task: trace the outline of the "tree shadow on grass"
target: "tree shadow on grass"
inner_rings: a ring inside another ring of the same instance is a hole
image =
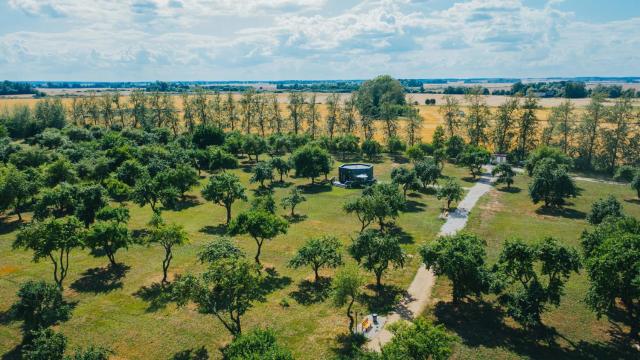
[[[154,312],[164,308],[173,300],[172,293],[172,287],[171,283],[164,285],[164,286],[160,283],[156,282],[148,286],[143,286],[136,292],[133,295],[143,300],[149,304],[145,312]]]
[[[275,291],[283,288],[287,286],[292,283],[292,279],[287,276],[280,276],[278,272],[274,267],[264,269],[266,274],[262,282],[261,286],[261,290],[264,296]]]
[[[632,204],[639,205],[640,205],[640,199],[625,199],[624,201]]]
[[[362,353],[361,347],[367,342],[366,337],[361,334],[341,333],[336,336],[336,341],[337,345],[331,348],[332,352],[336,355],[336,359],[352,359],[357,358],[358,355]]]
[[[426,205],[420,202],[412,200],[407,200],[405,203],[404,212],[408,212],[411,213],[424,211]]]
[[[215,226],[207,225],[203,227],[199,230],[199,232],[211,235],[221,236],[227,233],[227,228],[225,224],[220,224]]]
[[[310,305],[316,303],[322,302],[328,298],[331,292],[331,278],[324,277],[320,277],[317,283],[307,280],[301,281],[298,285],[298,289],[289,294],[293,299],[302,305]]]
[[[184,200],[180,200],[176,202],[175,206],[171,209],[177,211],[181,211],[189,208],[197,206],[201,204],[200,200],[195,196],[191,195],[186,195]]]
[[[307,215],[301,214],[294,214],[292,217],[289,213],[288,215],[285,215],[284,218],[290,223],[296,223],[301,222],[307,219],[308,217]]]
[[[87,269],[80,278],[73,282],[70,287],[79,292],[106,293],[123,287],[122,280],[126,274],[130,270],[130,266],[123,264],[114,265],[110,265],[106,267],[99,267]]]
[[[4,360],[18,360],[22,359],[22,350],[25,344],[21,343],[17,345],[12,349],[3,354],[1,359]]]
[[[388,226],[388,233],[394,236],[398,237],[401,244],[413,244],[414,242],[414,237],[410,234],[408,233],[402,228],[396,224],[395,224]]]
[[[210,357],[207,349],[203,345],[202,347],[183,350],[176,353],[171,357],[171,360],[208,360]]]
[[[561,335],[553,327],[544,327],[535,331],[528,331],[518,328],[507,326],[504,322],[505,315],[500,308],[495,306],[491,303],[483,301],[470,301],[457,304],[442,302],[435,304],[434,313],[438,321],[450,330],[454,331],[465,345],[472,348],[482,347],[491,348],[504,348],[531,359],[606,359],[634,358],[627,356],[630,352],[624,350],[614,343],[590,343],[582,341],[575,344]],[[561,338],[571,345],[570,347],[563,347],[556,342],[556,338]]]
[[[548,207],[543,206],[534,211],[537,213],[535,214],[548,216],[561,217],[571,219],[586,219],[586,213],[575,209],[563,207],[564,208]]]
[[[8,234],[9,233],[13,232],[19,228],[23,223],[22,221],[16,220],[8,223],[4,221],[8,218],[6,217],[2,218],[0,218],[0,235]]]
[[[522,190],[518,187],[511,186],[510,188],[504,187],[499,188],[498,190],[502,192],[509,193],[513,194],[520,193]]]
[[[270,185],[274,188],[288,188],[294,184],[293,182],[285,181],[280,182],[279,180],[277,181],[275,181]]]
[[[333,189],[332,188],[331,184],[327,182],[328,183],[320,183],[312,184],[300,185],[299,188],[303,193],[308,194],[316,194],[325,192],[329,192]]]
[[[370,313],[379,313],[384,314],[396,310],[398,304],[402,298],[408,296],[405,290],[395,285],[390,285],[382,284],[380,288],[377,288],[375,284],[370,284],[366,287],[371,291],[363,294],[361,298],[361,303],[366,305],[367,308]]]
[[[409,159],[406,157],[400,154],[390,154],[390,157],[394,163],[401,164],[405,164],[409,163]]]

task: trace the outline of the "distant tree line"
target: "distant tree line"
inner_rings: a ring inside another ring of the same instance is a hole
[[[43,95],[33,87],[30,83],[24,82],[11,82],[6,80],[0,83],[0,95],[15,95],[30,94]]]

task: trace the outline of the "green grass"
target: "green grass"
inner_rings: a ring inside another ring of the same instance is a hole
[[[559,307],[553,308],[543,315],[543,322],[554,335],[551,345],[545,341],[537,341],[529,334],[525,333],[508,318],[501,322],[499,313],[493,305],[491,295],[484,298],[489,303],[473,303],[455,310],[448,304],[450,300],[450,283],[444,278],[439,278],[434,293],[436,300],[431,308],[426,311],[426,316],[443,323],[460,337],[461,342],[455,349],[455,358],[468,359],[560,358],[617,358],[621,356],[615,343],[620,332],[626,330],[623,324],[611,323],[605,318],[599,319],[588,309],[583,300],[588,287],[588,279],[584,271],[571,277],[566,286],[566,292]],[[493,190],[483,197],[472,212],[467,228],[487,241],[488,264],[494,264],[506,238],[518,237],[528,242],[538,241],[547,236],[554,236],[566,245],[572,246],[581,251],[579,238],[583,230],[590,227],[585,218],[593,201],[611,194],[623,204],[625,213],[640,218],[640,204],[636,199],[635,193],[627,186],[601,184],[582,181],[576,182],[582,192],[580,196],[571,200],[565,211],[558,213],[548,213],[540,210],[540,205],[534,205],[528,197],[527,188],[529,178],[524,175],[518,175],[514,184],[515,190],[510,192],[504,191],[502,187]]]
[[[178,308],[172,303],[154,302],[151,289],[161,278],[161,262],[164,252],[158,247],[133,246],[116,254],[116,260],[130,267],[122,279],[96,286],[99,275],[87,276],[88,269],[102,270],[107,264],[107,259],[90,257],[87,250],[74,250],[71,255],[71,267],[65,283],[65,298],[76,304],[71,319],[57,327],[69,338],[69,349],[92,344],[110,347],[123,359],[165,359],[182,350],[205,346],[213,359],[221,357],[218,349],[230,340],[229,334],[213,316],[199,314],[193,307]],[[343,310],[333,307],[329,299],[311,304],[300,304],[295,296],[301,282],[312,277],[312,271],[306,268],[295,270],[286,267],[286,262],[308,237],[325,234],[336,235],[346,246],[359,229],[357,218],[343,214],[342,205],[348,198],[358,196],[361,191],[317,186],[312,193],[306,194],[308,201],[297,207],[296,212],[307,217],[302,221],[291,224],[288,233],[264,244],[262,261],[266,267],[275,267],[277,275],[272,278],[272,290],[264,303],[258,303],[243,317],[243,329],[257,326],[273,328],[282,342],[300,359],[316,359],[330,357],[338,346],[335,336],[346,331],[347,321]],[[225,216],[223,208],[203,200],[198,188],[190,192],[196,204],[181,211],[162,211],[166,220],[182,224],[188,233],[192,243],[176,249],[170,270],[171,274],[198,273],[205,268],[196,261],[196,255],[202,245],[216,237]],[[50,262],[32,263],[31,252],[11,249],[16,230],[6,223],[15,220],[6,218],[0,232],[0,311],[6,311],[15,300],[15,295],[20,283],[33,279],[52,280]],[[409,254],[415,255],[417,246],[434,238],[442,222],[438,219],[441,203],[430,194],[410,193],[410,210],[401,215],[397,223],[407,235],[404,247]],[[419,264],[419,257],[413,256],[403,269],[394,269],[384,276],[383,282],[399,289],[408,287]],[[0,353],[11,353],[21,341],[20,323],[0,323]],[[151,209],[129,205],[131,213],[130,229],[143,229],[151,216]],[[375,165],[375,175],[381,180],[389,180],[391,169],[396,165],[387,157]],[[252,257],[255,251],[255,243],[249,237],[238,237],[236,242]],[[250,174],[245,170],[233,170],[250,189],[248,193],[251,198],[257,185],[248,183]],[[287,178],[292,187],[307,184],[310,180]],[[248,207],[249,203],[236,203],[233,207],[233,216]],[[275,186],[275,197],[277,202],[289,189]],[[449,166],[444,170],[447,175],[456,176],[462,170]],[[290,304],[289,308],[279,305],[284,298]],[[331,276],[333,271],[324,271],[323,276]],[[279,214],[284,215],[287,211],[279,209]],[[370,275],[369,284],[375,279]],[[362,312],[370,311],[361,307]]]

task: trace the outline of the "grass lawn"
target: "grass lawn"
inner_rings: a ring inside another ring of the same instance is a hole
[[[485,297],[485,302],[472,302],[455,310],[449,305],[451,288],[447,279],[439,277],[434,292],[434,302],[425,315],[437,322],[443,323],[461,338],[453,357],[463,359],[568,358],[626,358],[629,354],[620,352],[621,347],[616,344],[621,331],[627,333],[623,323],[614,323],[605,318],[599,319],[588,309],[583,300],[588,287],[588,279],[584,271],[572,276],[566,286],[566,292],[559,307],[553,308],[543,315],[543,322],[553,336],[551,341],[545,340],[536,341],[531,335],[524,332],[509,318],[501,319],[502,315],[492,302],[492,296]],[[601,184],[582,181],[576,182],[581,190],[580,196],[572,200],[563,212],[551,213],[540,211],[540,205],[534,205],[530,200],[527,193],[529,178],[525,175],[518,175],[512,191],[504,191],[501,187],[494,189],[482,198],[471,214],[467,230],[477,234],[487,241],[488,264],[492,265],[496,261],[505,239],[512,237],[519,237],[528,242],[535,242],[547,236],[557,237],[563,244],[575,247],[581,252],[579,239],[582,231],[590,227],[585,218],[593,202],[599,198],[614,195],[623,205],[625,213],[640,218],[640,205],[634,192],[627,186]]]
[[[65,283],[64,297],[75,305],[71,319],[57,327],[69,338],[69,349],[90,344],[106,346],[114,350],[120,359],[168,359],[180,351],[205,347],[213,359],[221,357],[218,349],[230,340],[229,334],[214,316],[199,314],[193,307],[177,308],[175,304],[162,301],[157,283],[161,280],[162,248],[137,245],[117,253],[116,260],[126,265],[121,274],[106,271],[107,259],[90,257],[87,250],[74,250],[71,254],[71,267]],[[311,269],[290,269],[285,266],[298,247],[312,235],[335,234],[346,246],[360,228],[356,216],[346,216],[341,207],[348,198],[358,196],[361,191],[322,186],[304,187],[308,201],[298,206],[295,211],[307,217],[301,221],[292,223],[287,234],[265,244],[261,259],[266,268],[274,268],[265,285],[270,291],[265,302],[256,304],[243,318],[243,330],[257,326],[273,328],[282,342],[292,350],[297,359],[318,359],[330,357],[341,345],[335,340],[338,334],[345,332],[347,320],[343,309],[335,309],[328,298],[328,286],[320,291],[313,291],[305,281],[314,277]],[[195,258],[201,246],[223,232],[224,208],[201,199],[199,187],[191,192],[192,202],[181,211],[162,211],[166,221],[183,224],[190,237],[191,244],[176,248],[170,274],[198,273],[205,268]],[[13,302],[20,283],[33,279],[52,280],[50,262],[32,263],[32,252],[11,249],[17,228],[12,217],[3,219],[0,234],[0,312],[6,312]],[[410,193],[408,210],[396,221],[405,234],[403,246],[409,254],[414,255],[418,245],[433,239],[442,223],[438,218],[441,204],[432,194]],[[357,310],[364,312],[386,312],[394,302],[393,297],[409,284],[419,264],[419,258],[413,255],[403,269],[394,269],[385,274],[382,282],[388,285],[388,296],[383,299],[368,297],[368,303]],[[0,325],[0,352],[10,359],[19,351],[16,347],[21,341],[20,323],[3,321]],[[131,204],[131,230],[144,228],[151,217],[151,210]],[[375,176],[382,181],[389,181],[391,169],[398,165],[385,156],[381,162],[375,164]],[[286,178],[287,184],[274,187],[277,203],[289,187],[309,184],[309,179]],[[249,166],[234,171],[249,188],[248,195],[253,196],[258,184],[249,184]],[[252,239],[244,236],[235,239],[251,258],[257,248]],[[248,207],[249,203],[237,203],[232,207],[234,216]],[[444,173],[455,178],[462,170],[448,165]],[[332,271],[326,271],[323,276],[332,276]],[[374,276],[369,276],[369,283],[374,283]],[[280,215],[288,213],[279,208]]]

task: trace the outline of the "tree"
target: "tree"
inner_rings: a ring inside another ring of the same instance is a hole
[[[168,186],[176,189],[180,195],[181,198],[184,202],[186,193],[198,184],[198,175],[195,169],[189,165],[185,164],[178,164],[173,168],[169,168],[163,171],[158,174],[159,178],[158,180]]]
[[[495,125],[493,135],[493,144],[497,153],[507,153],[511,148],[512,140],[515,135],[514,130],[514,126],[516,121],[515,114],[519,106],[519,97],[514,97],[516,98],[507,99],[504,103],[499,106],[495,119]]]
[[[444,275],[451,281],[453,289],[452,294],[454,304],[459,304],[460,300],[469,295],[479,296],[489,288],[489,273],[485,263],[486,255],[485,248],[487,243],[474,234],[464,232],[449,236],[443,236],[421,247],[420,251],[424,264],[433,270],[435,274],[439,276]]]
[[[314,282],[317,284],[319,280],[319,270],[323,267],[335,268],[343,264],[342,257],[340,253],[341,244],[335,236],[323,236],[311,238],[305,242],[304,246],[300,247],[295,255],[289,262],[289,266],[296,269],[303,266],[311,266],[315,274]]]
[[[202,194],[205,199],[225,207],[226,211],[226,224],[229,225],[231,218],[231,208],[233,203],[237,200],[247,201],[247,197],[245,194],[245,189],[242,185],[239,178],[234,174],[223,172],[223,173],[212,175],[208,184],[202,189]]]
[[[92,224],[95,220],[96,215],[98,211],[107,205],[107,201],[104,188],[98,184],[90,184],[79,187],[77,194],[75,194],[77,200],[76,205],[75,213],[78,219],[82,221],[85,225],[87,227]]]
[[[32,339],[31,342],[25,345],[22,350],[22,359],[27,360],[63,360],[63,356],[67,345],[67,338],[61,333],[55,333],[52,329],[48,328],[33,332],[31,335]]]
[[[109,259],[111,266],[117,266],[117,263],[115,259],[115,253],[120,249],[128,249],[129,245],[133,243],[133,240],[129,231],[125,223],[114,221],[99,221],[92,225],[85,236],[84,243],[86,246],[90,247],[94,256],[100,256],[105,255]]]
[[[439,110],[444,119],[446,129],[448,133],[448,137],[450,138],[457,134],[458,127],[462,124],[462,120],[460,117],[461,112],[460,105],[458,100],[451,96],[444,96],[444,103]]]
[[[259,155],[264,153],[268,150],[268,146],[265,139],[259,136],[254,134],[250,134],[243,138],[242,146],[242,150],[249,156],[249,160],[251,160],[251,155],[255,155],[255,161],[258,162],[259,160]]]
[[[581,241],[584,252],[585,266],[590,283],[586,298],[587,305],[596,312],[597,316],[607,315],[620,306],[624,309],[630,329],[630,337],[637,339],[640,331],[640,284],[638,280],[640,273],[640,222],[636,219],[629,217],[607,219],[593,230],[583,232]]]
[[[560,137],[559,145],[564,154],[568,154],[569,147],[572,142],[575,121],[574,116],[575,107],[570,100],[566,100],[557,107],[552,108],[552,112],[549,120],[553,125],[554,132],[559,133]]]
[[[461,163],[468,167],[473,179],[474,179],[482,174],[482,167],[489,162],[490,157],[490,153],[486,149],[479,147],[469,145],[460,156]]]
[[[498,184],[506,184],[508,189],[510,189],[510,186],[514,183],[513,179],[516,175],[513,169],[510,164],[506,163],[500,163],[492,169],[492,176],[497,178],[495,182]]]
[[[201,263],[211,264],[219,260],[226,259],[239,259],[244,258],[244,254],[230,238],[224,236],[206,244],[198,254],[198,258]]]
[[[393,338],[386,344],[382,348],[380,354],[374,357],[374,359],[386,360],[407,359],[421,359],[444,360],[449,359],[452,353],[452,349],[455,339],[453,336],[449,335],[443,325],[434,326],[428,322],[423,318],[419,318],[412,322],[404,321],[392,325],[390,329],[393,334]]]
[[[286,348],[278,344],[276,337],[273,331],[269,329],[263,330],[258,328],[254,328],[249,332],[234,338],[232,342],[226,347],[222,351],[224,359],[231,360],[261,359],[280,360],[292,360],[294,359],[290,351]]]
[[[357,198],[349,200],[344,204],[343,209],[347,214],[355,213],[357,217],[361,224],[360,232],[364,231],[375,219],[374,209],[373,198],[369,196],[362,196]]]
[[[273,182],[273,168],[270,162],[266,162],[262,161],[264,162],[259,162],[254,166],[250,180],[251,183],[259,182],[261,188],[265,188],[264,182],[268,180]]]
[[[118,202],[122,205],[125,201],[129,200],[132,190],[128,185],[121,181],[115,178],[109,178],[105,180],[105,188],[107,193],[111,199]]]
[[[465,96],[465,98],[468,104],[468,112],[466,120],[466,126],[470,144],[474,146],[479,146],[488,140],[486,132],[489,126],[489,121],[490,111],[482,95],[481,89],[478,87],[470,90]]]
[[[355,103],[361,116],[374,119],[383,117],[384,108],[395,105],[405,105],[406,101],[404,88],[399,81],[387,75],[383,75],[368,81],[364,82],[354,94]]]
[[[460,155],[466,148],[465,143],[463,138],[457,135],[454,135],[447,140],[446,145],[446,155],[450,161],[457,162]]]
[[[107,348],[91,346],[90,347],[76,351],[73,356],[69,356],[65,357],[65,360],[108,360],[111,354],[115,353]]]
[[[349,248],[349,252],[353,258],[367,270],[373,272],[376,278],[376,285],[379,290],[381,289],[381,279],[383,274],[392,264],[397,267],[403,267],[406,256],[400,245],[399,239],[395,236],[371,229],[367,229],[358,235]]]
[[[623,216],[623,210],[622,206],[618,200],[614,196],[610,195],[605,199],[599,199],[592,204],[591,210],[586,219],[589,223],[593,225],[597,225],[601,223],[608,217],[613,217],[618,218]]]
[[[553,147],[542,146],[538,148],[529,155],[525,163],[525,168],[529,176],[532,176],[536,167],[542,160],[547,159],[553,159],[557,165],[562,165],[568,167],[572,166],[573,162],[571,158],[564,154],[558,149]]]
[[[426,158],[426,159],[416,162],[414,166],[417,178],[419,179],[422,185],[425,190],[429,185],[436,185],[438,179],[441,175],[441,169],[432,158]]]
[[[277,171],[280,177],[280,181],[282,184],[283,180],[283,176],[288,174],[291,168],[289,162],[280,157],[273,157],[273,158],[269,160],[271,167]]]
[[[249,234],[255,240],[257,247],[257,251],[255,257],[255,262],[260,266],[260,257],[262,246],[265,240],[271,240],[280,234],[285,234],[288,228],[288,224],[285,220],[278,216],[262,210],[249,210],[241,214],[229,224],[229,233],[233,235],[244,234]]]
[[[507,290],[499,296],[499,300],[507,309],[507,313],[517,322],[527,329],[533,328],[541,325],[541,315],[547,308],[547,303],[558,307],[564,291],[564,286],[572,273],[577,273],[581,267],[579,254],[573,249],[559,245],[556,239],[548,237],[541,242],[531,245],[527,244],[519,239],[510,239],[506,241],[494,269],[499,282],[496,288],[500,290]]]
[[[29,336],[31,332],[47,328],[60,322],[68,320],[71,314],[72,306],[63,300],[62,292],[58,286],[42,281],[28,281],[20,285],[17,295],[17,300],[12,306],[10,310],[13,318],[24,322],[23,329],[25,336]]]
[[[632,181],[630,185],[631,185],[631,188],[637,192],[637,195],[640,200],[640,171],[637,171],[637,172]]]
[[[314,145],[305,145],[294,152],[291,157],[291,161],[297,177],[303,177],[310,178],[313,185],[315,178],[321,175],[330,172],[332,165],[332,159],[330,154],[326,150]]]
[[[238,167],[238,161],[235,156],[222,148],[217,146],[211,146],[197,155],[197,160],[199,168],[205,169],[211,173],[226,169],[234,169]]]
[[[13,244],[14,248],[28,249],[34,251],[33,261],[37,262],[44,258],[49,258],[54,266],[53,273],[55,282],[61,288],[69,268],[69,255],[72,249],[82,246],[83,231],[82,225],[78,219],[72,216],[61,218],[62,219],[50,218],[43,221],[37,221],[30,224],[23,228],[18,234]]]
[[[410,146],[412,146],[416,143],[420,141],[420,131],[422,128],[424,119],[421,116],[417,107],[410,107],[408,110],[406,125],[406,129],[408,141]]]
[[[417,175],[415,170],[411,170],[405,167],[397,167],[392,170],[391,174],[392,182],[401,186],[403,190],[403,195],[406,200],[406,194],[409,189],[414,189],[418,186],[418,180]]]
[[[211,264],[208,270],[199,278],[192,275],[186,275],[174,283],[173,293],[177,300],[179,306],[183,306],[190,302],[194,302],[200,313],[214,315],[232,335],[236,337],[242,333],[241,320],[242,316],[253,306],[253,302],[263,300],[262,277],[256,270],[256,266],[244,260],[232,259],[222,259]]]
[[[358,153],[359,149],[359,138],[352,134],[346,134],[335,139],[336,148],[341,154],[342,159],[346,159],[346,154],[353,154]]]
[[[59,158],[61,159],[55,161],[46,167],[44,171],[44,180],[45,184],[51,187],[63,182],[72,183],[77,182],[77,177],[76,172],[73,166],[70,161],[64,158]]]
[[[592,167],[593,163],[593,158],[596,151],[597,143],[597,137],[600,131],[600,128],[604,120],[607,113],[607,110],[604,104],[604,95],[596,93],[591,96],[591,101],[587,108],[577,129],[578,141],[578,152],[580,157],[577,163],[581,168],[588,169]]]
[[[166,224],[158,214],[155,214],[150,224],[151,226],[147,234],[146,242],[150,244],[159,244],[165,249],[165,255],[162,264],[163,275],[162,284],[166,284],[168,281],[168,269],[173,258],[173,247],[187,244],[189,241],[188,235],[182,226],[177,224]]]
[[[36,202],[34,209],[34,218],[38,220],[42,220],[48,217],[53,216],[58,218],[74,214],[77,206],[77,200],[78,186],[66,183],[62,183],[51,189],[45,189],[40,197]]]
[[[276,205],[274,197],[269,192],[262,194],[256,196],[252,199],[251,204],[253,210],[258,210],[265,211],[274,215],[276,211]]]
[[[154,213],[159,213],[158,204],[161,198],[162,186],[156,179],[151,177],[147,171],[145,171],[136,182],[131,194],[133,202],[142,207],[146,205],[149,205]]]
[[[531,91],[525,98],[522,106],[522,110],[519,118],[518,119],[518,145],[517,152],[520,159],[524,159],[527,155],[528,151],[536,147],[534,142],[537,131],[538,120],[535,112],[539,109],[538,100]]]
[[[377,142],[375,140],[367,139],[362,143],[361,147],[362,151],[369,160],[372,160],[378,157],[381,152],[382,148],[382,146]]]
[[[609,110],[606,117],[606,121],[611,127],[602,128],[603,152],[602,156],[605,163],[605,168],[612,174],[614,173],[622,154],[623,149],[629,146],[629,136],[631,132],[631,123],[633,122],[634,116],[632,101],[629,97],[624,97],[616,101],[615,105]]]
[[[384,231],[386,227],[386,220],[389,218],[394,219],[398,217],[400,211],[404,209],[405,204],[405,200],[397,185],[392,183],[377,183],[363,190],[363,197],[369,197],[371,201],[365,201],[361,204],[372,207],[367,212],[371,214],[377,221],[381,231]]]
[[[13,208],[14,212],[18,217],[18,221],[22,221],[22,212],[27,202],[35,196],[39,189],[39,183],[38,179],[34,179],[34,176],[29,176],[28,171],[21,171],[10,164],[0,170],[0,208],[4,209]]]
[[[553,159],[545,159],[538,164],[535,169],[533,174],[533,178],[529,186],[529,194],[534,204],[544,200],[544,207],[554,206],[552,207],[561,207],[564,203],[566,198],[577,196],[577,189],[573,180],[569,175],[565,167],[557,164]]]
[[[289,120],[293,128],[293,133],[297,135],[300,131],[302,127],[302,121],[305,117],[304,104],[304,98],[302,94],[297,92],[293,92],[289,94],[288,108],[289,110]]]
[[[301,203],[306,201],[306,197],[302,193],[297,187],[293,187],[290,191],[289,194],[281,199],[281,205],[284,209],[291,208],[290,216],[295,218],[295,207]]]
[[[355,302],[360,297],[364,283],[364,279],[360,273],[358,267],[350,265],[343,268],[336,273],[333,282],[333,301],[336,306],[341,307],[347,304],[347,309],[346,314],[349,319],[349,332],[353,333],[355,321],[352,312],[352,308]]]
[[[451,203],[460,201],[464,192],[462,188],[458,183],[450,179],[446,181],[444,185],[437,189],[437,196],[436,194],[438,200],[442,199],[446,199],[446,209],[449,210],[451,209]]]
[[[192,140],[193,144],[197,147],[201,149],[205,149],[211,146],[220,146],[224,143],[225,135],[223,131],[219,128],[215,126],[208,125],[203,122],[195,127],[194,131],[192,135]]]

